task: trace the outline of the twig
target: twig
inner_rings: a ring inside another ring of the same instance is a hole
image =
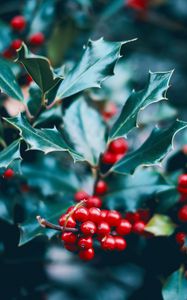
[[[47,228],[63,232],[78,232],[78,229],[76,228],[70,228],[54,224],[48,221],[44,218],[40,217],[42,216],[37,216],[36,218],[41,227],[46,228]]]

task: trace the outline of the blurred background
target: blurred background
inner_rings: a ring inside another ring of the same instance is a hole
[[[107,40],[116,41],[138,39],[135,41],[127,44],[122,50],[124,57],[118,64],[115,71],[116,75],[104,83],[104,87],[99,90],[92,89],[90,93],[95,101],[112,101],[118,108],[123,104],[132,89],[140,89],[145,85],[149,71],[160,71],[175,70],[172,80],[172,85],[168,93],[169,101],[160,107],[160,103],[153,105],[141,117],[140,123],[142,127],[146,124],[153,122],[164,122],[177,116],[186,121],[187,97],[187,0],[181,0],[73,0],[33,0],[21,1],[1,0],[0,19],[0,52],[4,58],[14,36],[9,26],[10,20],[16,15],[24,15],[29,25],[24,37],[27,43],[27,37],[35,32],[42,32],[45,36],[45,41],[41,48],[32,50],[48,57],[55,68],[59,67],[66,61],[66,68],[70,67],[82,56],[82,46],[86,44],[89,38],[94,40],[103,37]],[[155,241],[150,241],[145,249],[143,240],[134,240],[130,251],[127,250],[126,256],[100,253],[94,261],[88,264],[80,262],[78,258],[64,250],[60,243],[55,240],[50,243],[44,238],[39,238],[20,248],[17,247],[18,235],[17,229],[7,224],[2,222],[1,239],[5,241],[0,248],[6,247],[6,255],[1,256],[0,264],[1,290],[1,299],[62,300],[60,299],[76,300],[162,300],[160,286],[159,275],[165,272],[165,276],[174,269],[181,262],[176,250],[172,245],[170,253],[163,251],[170,246],[171,241],[160,238],[155,247]],[[139,257],[140,248],[144,249],[143,255]],[[149,252],[149,246],[156,251]],[[19,73],[19,69],[14,69],[15,73]],[[170,265],[174,256],[176,260]],[[21,84],[24,78],[20,77]]]

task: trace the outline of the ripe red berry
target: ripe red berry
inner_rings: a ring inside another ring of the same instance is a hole
[[[93,241],[91,237],[81,237],[78,241],[78,245],[80,249],[87,249],[92,248],[93,244]]]
[[[85,221],[87,222],[82,223],[81,228],[80,228],[82,233],[85,235],[92,235],[96,233],[96,226],[93,222],[89,221]]]
[[[147,209],[141,209],[139,210],[138,211],[138,212],[140,220],[146,223],[149,221],[150,217],[150,211]]]
[[[75,208],[75,206],[70,206],[66,211],[66,213],[68,213],[72,212]]]
[[[179,176],[178,181],[178,185],[185,187],[187,187],[187,174],[183,174]]]
[[[33,83],[33,81],[32,77],[28,74],[26,74],[25,77],[26,84],[28,84],[29,85],[32,81]]]
[[[108,223],[107,222],[101,221],[98,225],[97,230],[97,234],[100,236],[104,236],[109,234],[110,232],[110,227]]]
[[[98,207],[99,209],[102,205],[102,201],[99,197],[95,196],[91,196],[93,197],[89,197],[89,198],[86,202],[86,206],[89,208],[94,207]]]
[[[124,156],[124,154],[116,154],[116,162],[117,162],[123,158]]]
[[[134,223],[139,221],[140,220],[140,216],[138,212],[133,212],[135,213],[131,212],[127,212],[125,217],[131,224],[135,224]]]
[[[80,260],[81,259],[85,261],[88,261],[93,259],[94,257],[94,249],[92,248],[89,249],[81,250],[79,253]]]
[[[64,248],[71,252],[79,251],[78,250],[78,248],[76,244],[74,244],[64,243]]]
[[[139,222],[134,223],[132,229],[133,232],[140,235],[144,233],[145,225],[145,223],[141,221],[137,221]]]
[[[108,211],[109,210],[101,210],[101,220],[105,221]]]
[[[34,34],[33,34],[29,37],[29,41],[32,46],[39,46],[43,44],[45,39],[44,35],[42,34],[44,33],[39,32]]]
[[[117,111],[117,108],[115,103],[111,102],[110,102],[108,103],[107,104],[107,105],[105,109],[102,113],[102,115],[105,121],[107,121],[112,118],[112,117],[116,115]]]
[[[123,138],[119,138],[111,142],[109,146],[108,151],[115,154],[124,154],[126,153],[128,149],[128,145],[127,141]]]
[[[76,227],[76,223],[74,219],[70,216],[68,219],[66,226],[68,228],[74,228]],[[66,222],[67,215],[65,214],[64,214],[60,217],[59,221],[59,224],[60,226],[64,226]]]
[[[16,39],[12,41],[11,48],[15,50],[16,50],[20,48],[22,44],[22,40],[18,39]]]
[[[187,194],[187,187],[185,187],[178,185],[177,189],[179,193],[186,196]]]
[[[128,0],[126,4],[127,6],[133,9],[138,10],[143,10],[147,9],[148,5],[148,0]]]
[[[12,28],[17,31],[21,31],[25,28],[26,24],[26,22],[25,18],[21,15],[18,15],[12,18],[14,19],[11,20],[11,24],[10,22]]]
[[[186,234],[183,232],[178,232],[175,237],[177,243],[181,246],[183,246],[185,242]]]
[[[89,212],[87,208],[83,207],[79,207],[78,210],[77,208],[73,215],[74,219],[79,222],[84,222],[88,220],[89,216]]]
[[[14,175],[14,171],[13,170],[9,168],[10,169],[8,169],[4,172],[3,177],[6,179],[11,179]]]
[[[62,240],[66,243],[72,244],[76,243],[77,239],[77,235],[73,234],[75,233],[69,232],[64,232],[61,237]]]
[[[131,224],[128,220],[122,219],[120,220],[119,221],[118,226],[116,228],[116,232],[120,235],[128,235],[131,231],[132,229],[132,225]]]
[[[107,151],[103,153],[102,158],[102,162],[105,164],[110,164],[108,165],[116,163],[117,159],[116,154],[112,153],[108,151]]]
[[[104,237],[101,242],[101,246],[103,250],[107,250],[111,251],[115,249],[115,238],[113,236],[109,235],[105,237]]]
[[[101,219],[101,211],[100,209],[95,207],[91,207],[89,210],[89,220],[95,223],[99,223]]]
[[[3,53],[3,57],[7,59],[12,59],[15,55],[15,51],[11,48],[6,49]]]
[[[97,194],[102,195],[106,193],[108,189],[108,187],[105,181],[101,180],[99,180],[96,185],[95,192]]]
[[[178,217],[179,221],[183,222],[187,222],[187,205],[184,205],[183,207],[179,209],[178,213]]]
[[[83,200],[87,200],[89,196],[85,191],[81,190],[77,192],[76,192],[74,196],[75,201],[78,202],[82,201]]]
[[[115,240],[115,249],[119,251],[122,251],[126,249],[127,245],[126,240],[124,238],[116,236],[115,238],[114,236]]]
[[[121,215],[118,211],[114,210],[110,210],[110,212],[109,210],[106,216],[106,222],[111,226],[117,226],[119,222],[120,218],[121,220]]]

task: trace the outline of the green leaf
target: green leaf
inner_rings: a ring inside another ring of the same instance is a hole
[[[4,93],[13,98],[18,100],[23,101],[24,100],[22,92],[11,69],[7,62],[5,60],[1,59],[0,60],[0,88]]]
[[[29,87],[28,93],[29,91],[29,96],[27,100],[27,104],[29,111],[33,116],[36,115],[41,106],[42,102],[42,93],[39,87],[33,82],[32,82]]]
[[[169,236],[175,231],[176,227],[176,226],[168,216],[164,215],[163,215],[155,214],[148,223],[145,228],[146,231],[151,233],[155,235],[156,236]]]
[[[175,121],[169,128],[154,128],[152,132],[145,142],[136,150],[128,154],[113,166],[110,171],[112,171],[121,174],[133,174],[134,170],[140,165],[148,166],[152,165],[159,164],[169,151],[175,135],[176,133],[187,126],[186,122],[179,121]]]
[[[15,141],[6,148],[0,152],[0,168],[6,168],[16,160],[21,160],[20,151],[20,139]]]
[[[30,151],[31,150],[38,150],[42,151],[46,154],[55,151],[66,151],[73,157],[74,161],[81,160],[83,160],[82,156],[77,153],[68,145],[66,143],[59,131],[56,128],[52,129],[36,129],[31,126],[23,115],[18,115],[18,116],[11,118],[4,119],[11,124],[19,130],[21,136],[29,146]]]
[[[180,269],[170,275],[163,287],[162,291],[162,295],[164,300],[186,300],[187,290],[187,281],[185,277],[183,268],[180,268]]]
[[[79,92],[92,87],[100,87],[103,80],[110,76],[114,75],[114,68],[117,61],[120,57],[120,50],[122,45],[128,42],[108,42],[102,39],[95,41],[89,40],[87,46],[84,51],[84,53],[80,61],[66,76],[61,84],[57,93],[57,98],[59,99],[63,98],[68,97]]]
[[[133,91],[123,107],[122,111],[119,117],[114,124],[109,134],[109,138],[110,140],[126,135],[133,127],[137,126],[137,120],[139,111],[143,109],[152,103],[157,102],[161,100],[166,100],[166,92],[169,87],[169,83],[173,70],[168,72],[162,72],[154,73],[150,72],[148,84],[144,90],[137,92]]]
[[[55,86],[62,79],[53,72],[52,68],[48,59],[42,56],[35,55],[29,52],[26,45],[23,43],[21,48],[17,50],[18,56],[17,61],[18,61],[23,64],[26,69],[38,86],[39,86],[43,93],[45,93]]]
[[[154,170],[150,169],[141,168],[136,170],[133,176],[125,176],[113,174],[109,177],[107,181],[109,189],[104,199],[106,206],[112,209],[120,209],[130,211],[134,211],[145,206],[146,202],[155,198],[159,198],[160,193],[169,191],[176,190],[176,187],[167,182],[162,175]]]
[[[1,21],[0,22],[0,53],[1,53],[9,47],[13,39],[14,39],[12,35],[11,29],[9,25]]]
[[[106,146],[105,139],[105,135],[106,127],[101,117],[97,111],[81,97],[75,101],[66,111],[64,118],[64,128],[66,135],[72,144],[75,150],[83,156],[85,160],[89,162],[94,165],[98,164],[99,157],[101,153],[105,150]]]

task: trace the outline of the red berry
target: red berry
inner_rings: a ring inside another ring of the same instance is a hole
[[[110,232],[110,227],[108,223],[103,221],[99,223],[97,229],[97,234],[100,236],[104,236],[109,234]]]
[[[3,57],[9,59],[13,58],[15,55],[15,51],[13,49],[10,48],[6,49],[3,53]]]
[[[95,207],[91,207],[89,210],[89,220],[95,223],[99,223],[101,219],[101,211],[100,209]]]
[[[15,50],[19,49],[20,48],[22,44],[22,40],[18,39],[17,39],[13,41],[11,45],[11,48]]]
[[[119,222],[117,227],[116,228],[116,232],[120,235],[127,235],[131,232],[132,228],[132,227],[131,223],[128,220],[122,219]]]
[[[183,222],[187,222],[187,205],[184,205],[183,207],[179,209],[178,213],[178,217],[179,221]]]
[[[98,207],[99,209],[102,205],[102,202],[100,198],[96,196],[91,196],[93,197],[89,197],[89,198],[86,202],[86,206],[89,208],[94,207]]]
[[[76,227],[76,223],[74,219],[70,216],[68,219],[66,226],[66,227],[70,228],[74,228]],[[61,226],[64,226],[66,222],[67,215],[65,214],[64,214],[60,217],[59,221],[59,225]]]
[[[11,26],[14,30],[21,31],[25,28],[26,24],[26,20],[25,19],[22,15],[18,15],[18,16],[13,17],[13,20],[12,18],[10,25],[11,23]]]
[[[102,195],[106,193],[108,189],[108,187],[106,183],[104,182],[106,181],[100,180],[99,180],[96,185],[95,192],[97,194]]]
[[[131,224],[135,224],[134,223],[139,221],[140,220],[140,216],[138,212],[132,213],[134,212],[127,212],[125,217]]]
[[[107,105],[105,109],[102,113],[102,115],[105,121],[107,121],[112,118],[112,117],[116,115],[117,111],[117,108],[115,103],[111,102],[110,102],[108,103],[107,104]]]
[[[26,74],[25,77],[26,84],[28,84],[29,85],[32,81],[33,83],[33,81],[32,77],[28,74]]]
[[[150,213],[148,209],[142,209],[138,210],[138,215],[139,213],[140,220],[146,223],[149,221],[150,217]]]
[[[64,232],[61,237],[62,240],[66,243],[72,244],[76,243],[77,237],[78,236],[71,232]]]
[[[124,154],[116,154],[116,162],[120,160],[124,157]]]
[[[116,154],[112,153],[108,151],[107,151],[103,153],[102,158],[102,162],[105,164],[112,164],[116,163],[117,159]]]
[[[178,185],[183,186],[181,187],[186,187],[187,189],[187,174],[183,174],[179,176],[178,181]]]
[[[78,244],[79,248],[83,249],[87,249],[92,248],[93,244],[93,241],[91,237],[82,237],[78,240]]]
[[[124,238],[116,236],[115,238],[114,236],[115,240],[115,246],[116,250],[121,251],[125,250],[127,246],[126,240]]]
[[[128,0],[126,5],[131,8],[135,9],[136,10],[145,10],[148,6],[148,0]]]
[[[111,226],[117,226],[119,222],[119,221],[121,218],[121,214],[118,212],[114,210],[110,210],[110,212],[109,210],[106,216],[106,222]]]
[[[87,222],[82,223],[81,228],[80,228],[82,233],[86,235],[92,235],[96,233],[96,226],[93,222],[89,221],[85,221]]]
[[[83,207],[79,207],[74,213],[73,216],[76,221],[80,222],[84,222],[88,220],[89,216],[89,212],[87,208]]]
[[[113,236],[109,235],[108,236],[103,239],[102,238],[101,245],[102,249],[105,250],[109,250],[111,251],[115,249],[115,238]]]
[[[89,196],[85,191],[81,190],[77,192],[76,192],[74,196],[75,201],[78,202],[82,201],[83,200],[87,200]]]
[[[183,232],[178,232],[175,237],[177,243],[181,246],[183,246],[185,242],[186,234]]]
[[[123,138],[119,138],[111,142],[109,146],[108,151],[115,154],[124,154],[126,153],[128,149],[128,145],[127,141]]]
[[[179,185],[177,188],[178,192],[183,195],[187,195],[187,187],[184,187]]]
[[[187,192],[186,194],[182,194],[180,198],[179,197],[179,202],[183,203],[186,202],[187,202]]]
[[[9,168],[10,169],[8,169],[4,172],[3,177],[6,179],[11,179],[14,175],[14,171],[13,170]]]
[[[75,206],[70,206],[66,211],[66,213],[68,213],[72,212],[75,208]]]
[[[37,33],[36,33],[32,35],[29,37],[29,41],[32,46],[39,46],[43,44],[45,39],[44,35],[42,34],[44,33],[39,32]]]
[[[71,252],[74,252],[78,250],[78,248],[76,244],[74,244],[64,243],[64,248]]]
[[[139,221],[135,223],[134,224],[132,228],[132,231],[135,233],[140,235],[144,233],[145,225],[145,223],[141,221]]]
[[[93,259],[94,257],[94,253],[95,255],[94,250],[93,248],[89,248],[91,249],[81,250],[79,253],[80,260],[81,259],[85,261],[88,261]]]

